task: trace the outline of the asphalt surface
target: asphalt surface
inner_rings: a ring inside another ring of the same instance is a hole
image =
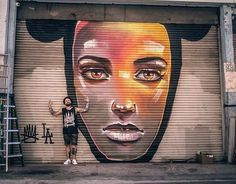
[[[15,166],[10,166],[8,173],[0,172],[0,183],[7,184],[32,184],[67,184],[71,183],[94,184],[130,184],[134,183],[141,184],[166,183],[174,183],[183,184],[187,183],[222,184],[236,184],[236,165],[232,165],[219,163],[215,164],[182,163],[178,164],[174,163],[113,163],[82,164],[82,163],[75,166],[73,165],[54,164],[26,165],[25,167]]]

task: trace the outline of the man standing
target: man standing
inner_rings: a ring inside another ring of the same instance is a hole
[[[77,117],[77,113],[86,112],[88,109],[88,105],[89,103],[88,96],[86,100],[87,103],[85,108],[81,108],[73,107],[72,104],[72,100],[70,97],[66,97],[63,99],[63,103],[65,106],[64,108],[57,110],[59,111],[54,111],[52,107],[52,102],[53,101],[49,100],[48,105],[50,113],[54,116],[63,115],[63,131],[64,143],[66,147],[65,149],[67,158],[64,164],[67,165],[72,163],[73,165],[77,165],[76,156],[77,148],[76,150],[78,138],[78,128]],[[71,158],[70,156],[71,154]]]

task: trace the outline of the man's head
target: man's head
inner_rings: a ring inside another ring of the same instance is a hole
[[[63,104],[66,106],[71,106],[72,104],[72,99],[68,96],[63,99]]]
[[[164,26],[158,23],[130,23],[90,22],[78,22],[76,27],[73,47],[74,57],[73,65],[74,71],[74,80],[76,95],[80,101],[86,95],[89,97],[90,103],[89,111],[81,115],[87,130],[98,150],[109,160],[128,161],[136,159],[144,155],[150,147],[158,134],[159,128],[161,125],[168,95],[171,69],[171,61],[170,42],[167,31]]]

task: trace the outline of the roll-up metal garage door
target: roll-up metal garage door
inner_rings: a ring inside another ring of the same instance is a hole
[[[217,26],[211,25],[177,25],[173,24],[117,22],[104,22],[36,20],[17,21],[16,52],[14,82],[14,90],[22,135],[25,160],[30,163],[51,163],[62,162],[65,158],[62,131],[62,117],[51,117],[47,106],[48,100],[52,99],[54,109],[61,109],[63,97],[70,95],[73,99],[74,104],[82,108],[86,106],[85,98],[89,97],[89,109],[78,117],[80,129],[77,158],[79,162],[114,161],[149,161],[158,162],[162,161],[194,158],[197,151],[212,153],[218,161],[223,158],[222,143],[222,115],[221,102]]]

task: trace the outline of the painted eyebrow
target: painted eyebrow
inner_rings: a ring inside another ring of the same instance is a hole
[[[89,59],[100,63],[108,65],[106,64],[110,64],[110,61],[106,58],[98,57],[96,56],[86,55],[78,59],[78,62],[82,61],[80,60]]]
[[[135,61],[134,62],[135,66],[137,64],[147,64],[149,62],[153,62],[153,60],[157,60],[163,62],[166,66],[167,64],[167,63],[163,58],[159,57],[146,57],[144,58],[138,59]]]

